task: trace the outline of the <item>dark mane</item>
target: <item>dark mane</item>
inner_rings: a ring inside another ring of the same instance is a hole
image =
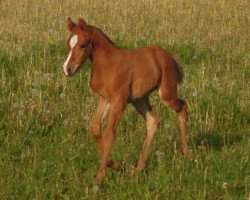
[[[102,30],[94,26],[90,25],[89,27],[93,30],[96,30],[100,32],[111,44],[117,47],[115,42],[112,41]]]

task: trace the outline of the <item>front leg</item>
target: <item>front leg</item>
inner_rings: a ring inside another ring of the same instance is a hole
[[[103,156],[103,140],[101,130],[101,126],[102,122],[104,119],[108,114],[110,109],[110,105],[106,99],[100,96],[97,108],[96,115],[92,121],[91,122],[91,131],[93,136],[96,140],[98,148],[100,152],[101,156]],[[111,168],[115,170],[119,169],[120,167],[120,163],[114,162],[109,158],[108,165]]]
[[[95,117],[94,118],[91,122],[91,131],[94,138],[96,139],[97,145],[101,154],[102,156],[103,154],[103,142],[101,130],[101,124],[106,115],[108,114],[109,110],[109,102],[108,104],[107,100],[102,97],[100,97],[99,100]]]
[[[105,132],[103,142],[103,147],[102,162],[100,166],[95,179],[97,184],[100,185],[102,180],[105,175],[107,168],[110,164],[110,158],[109,160],[110,155],[110,151],[112,147],[114,140],[115,132],[117,127],[119,123],[123,113],[126,107],[127,103],[126,101],[125,103],[123,98],[116,98],[110,102],[110,113],[107,126]]]

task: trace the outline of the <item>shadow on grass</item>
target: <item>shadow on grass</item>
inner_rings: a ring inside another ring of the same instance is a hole
[[[211,131],[209,132],[202,132],[197,135],[195,141],[196,139],[196,145],[194,145],[198,148],[199,146],[203,146],[211,148],[218,150],[220,150],[225,146],[229,146],[239,142],[242,141],[243,137],[241,135],[235,134],[222,135],[220,134],[216,131]]]

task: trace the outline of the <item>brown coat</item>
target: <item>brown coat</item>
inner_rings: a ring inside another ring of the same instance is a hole
[[[102,178],[104,177],[107,167],[118,169],[120,164],[112,161],[109,154],[114,140],[115,131],[126,107],[127,103],[132,103],[140,115],[141,113],[147,124],[147,135],[140,158],[137,165],[137,171],[141,171],[144,167],[149,154],[150,148],[159,123],[159,119],[150,106],[148,99],[148,95],[153,91],[157,89],[163,104],[175,110],[178,114],[181,126],[182,146],[182,151],[184,155],[188,155],[188,147],[186,138],[187,132],[187,123],[188,117],[186,101],[178,98],[177,89],[177,84],[183,80],[183,71],[173,54],[166,51],[158,46],[153,46],[136,49],[132,51],[127,51],[116,47],[112,41],[99,29],[93,26],[87,25],[85,21],[80,18],[77,25],[69,18],[67,21],[68,28],[71,32],[67,45],[70,52],[68,57],[63,66],[65,75],[73,76],[81,67],[87,58],[91,59],[93,66],[93,72],[90,85],[93,90],[99,95],[99,102],[96,115],[91,124],[92,133],[97,142],[102,158],[102,162],[95,179],[97,184],[101,184]],[[109,113],[108,123],[104,135],[101,132],[101,123],[103,119]]]

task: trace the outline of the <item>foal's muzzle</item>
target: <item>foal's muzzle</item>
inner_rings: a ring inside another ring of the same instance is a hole
[[[69,68],[68,66],[67,71],[67,76],[72,76],[73,74],[73,72],[70,66]]]
[[[74,75],[78,68],[77,66],[73,67],[74,66],[67,66],[65,70],[64,68],[64,74],[68,77],[72,77]]]

